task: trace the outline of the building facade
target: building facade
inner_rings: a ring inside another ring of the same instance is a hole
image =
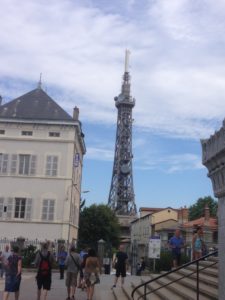
[[[135,245],[138,258],[143,256],[147,258],[148,254],[149,241],[150,237],[155,236],[155,235],[160,236],[161,240],[161,248],[167,247],[168,241],[170,237],[174,234],[174,230],[178,227],[178,210],[169,207],[167,208],[140,208],[141,217],[131,222],[131,244]]]
[[[79,110],[75,107],[72,117],[66,112],[51,98],[40,87],[7,103],[0,106],[0,218],[1,238],[13,239],[21,236],[29,240],[35,239],[40,240],[64,240],[70,242],[77,239],[79,219],[79,213],[81,186],[83,156],[86,152],[83,133],[79,119]]]

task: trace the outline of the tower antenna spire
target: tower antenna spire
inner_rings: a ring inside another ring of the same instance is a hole
[[[131,97],[130,88],[130,76],[128,71],[129,65],[129,57],[130,51],[126,49],[125,54],[125,72],[123,76],[123,80],[121,92],[115,99],[115,104],[118,110],[117,119],[117,128],[115,148],[114,157],[114,161],[111,184],[108,201],[108,204],[111,208],[117,215],[128,216],[135,216],[137,211],[136,210],[133,182],[132,159],[133,159],[132,146],[132,110],[135,105],[135,99]]]
[[[42,88],[42,73],[40,73],[40,76],[37,88],[40,89]]]
[[[129,51],[131,50],[126,49],[125,52],[125,73],[128,72],[129,72],[129,57],[131,52]]]

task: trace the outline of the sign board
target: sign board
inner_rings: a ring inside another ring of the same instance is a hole
[[[74,156],[74,167],[78,167],[79,165],[79,159],[80,161],[79,153],[76,153]]]
[[[160,236],[152,236],[149,241],[149,253],[148,257],[151,258],[158,259],[160,258],[161,242]]]

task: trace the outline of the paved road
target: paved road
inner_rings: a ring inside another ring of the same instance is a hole
[[[36,300],[36,291],[37,289],[35,279],[35,273],[23,273],[22,278],[20,292],[20,300]],[[52,283],[52,287],[51,290],[48,295],[48,300],[64,300],[67,298],[67,294],[65,285],[65,281],[59,279],[59,274],[57,273],[53,273]],[[87,298],[86,292],[81,290],[82,289],[77,289],[75,294],[76,300],[86,300]],[[0,279],[0,297],[2,300],[2,296],[4,288],[4,279]],[[14,295],[10,295],[10,300],[14,300]],[[93,299],[96,300],[98,299]]]

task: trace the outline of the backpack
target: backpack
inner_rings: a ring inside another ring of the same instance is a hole
[[[51,266],[49,256],[50,258],[50,253],[49,250],[47,256],[43,256],[41,252],[39,252],[41,259],[39,266],[38,273],[41,276],[48,276],[50,274],[51,270]]]

